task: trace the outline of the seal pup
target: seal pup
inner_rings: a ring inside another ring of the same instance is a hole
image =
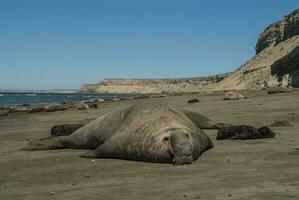
[[[21,150],[38,150],[61,149],[67,148],[76,149],[90,149],[92,150],[81,155],[81,157],[94,158],[116,158],[142,161],[168,163],[172,163],[176,165],[189,164],[198,159],[201,154],[208,149],[214,147],[209,137],[200,128],[215,128],[220,127],[207,118],[195,112],[176,109],[165,103],[158,101],[145,101],[117,111],[111,112],[99,118],[80,128],[70,135],[47,138],[39,140],[34,140],[28,143],[27,147]]]
[[[59,124],[61,125],[56,125],[51,128],[51,132],[50,130],[52,136],[66,136],[71,134],[83,126],[85,125],[83,124]]]
[[[244,140],[249,139],[256,139],[267,138],[271,138],[275,137],[275,132],[274,132],[270,129],[267,127],[262,127],[258,129],[252,126],[244,125],[239,125],[241,126],[237,126],[223,127],[218,130],[216,139],[218,140],[231,139],[235,140],[236,139]]]

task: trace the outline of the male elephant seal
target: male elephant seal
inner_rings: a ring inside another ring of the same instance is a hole
[[[81,155],[81,157],[94,158],[117,158],[142,161],[168,163],[172,163],[176,165],[185,164],[190,164],[195,160],[206,150],[213,147],[211,140],[200,128],[216,128],[221,125],[214,124],[207,118],[197,113],[190,111],[182,111],[159,101],[146,101],[105,115],[80,128],[70,135],[46,138],[29,142],[27,147],[21,150],[41,150],[71,148],[76,149],[93,149],[90,151]]]

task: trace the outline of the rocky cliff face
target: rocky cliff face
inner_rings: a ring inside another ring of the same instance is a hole
[[[82,86],[81,90],[103,93],[185,93],[206,91],[229,90],[253,90],[276,86],[289,87],[299,87],[299,9],[286,16],[280,21],[271,25],[260,35],[256,48],[256,55],[234,72],[220,75],[205,77],[194,78],[176,79],[109,79],[101,81],[99,84]]]
[[[263,50],[268,47],[274,46],[296,35],[299,35],[299,9],[296,9],[295,11],[290,14],[286,16],[280,21],[273,24],[272,24],[266,28],[264,32],[261,33],[256,46],[256,54],[260,53]]]
[[[91,93],[95,92],[98,87],[98,84],[83,84],[80,88],[79,92],[80,90],[80,92]]]
[[[252,90],[278,86],[285,87],[299,87],[299,8],[289,15],[283,18],[281,21],[271,25],[261,34],[256,47],[257,54],[251,59],[230,75],[220,82],[210,86],[204,89],[211,90],[229,90],[233,89],[240,90]]]
[[[167,79],[106,79],[102,81],[95,87],[94,86],[90,87],[81,87],[81,91],[86,89],[84,88],[89,88],[95,92],[100,93],[131,93],[146,94],[163,93],[167,94],[174,93],[179,93],[198,92],[202,90],[202,88],[208,85],[216,83],[224,79],[229,74],[221,74],[219,75],[203,77],[189,78]]]
[[[211,90],[256,90],[264,88],[279,86],[284,87],[297,87],[299,80],[299,35],[298,35],[278,44],[277,46],[267,48],[255,56],[250,60],[230,75],[220,82],[216,84],[209,86],[204,89]]]

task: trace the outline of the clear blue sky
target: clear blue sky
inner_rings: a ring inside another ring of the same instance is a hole
[[[231,71],[237,68],[247,60],[254,55],[257,38],[267,25],[279,20],[285,15],[299,7],[299,1],[295,0],[0,0],[0,89],[39,89],[62,88],[79,88],[82,83],[88,83],[97,82],[104,78],[151,78],[200,76],[209,75]]]

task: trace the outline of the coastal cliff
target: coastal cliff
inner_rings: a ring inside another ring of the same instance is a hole
[[[81,87],[81,91],[85,92],[94,89],[96,89],[92,91],[99,93],[129,93],[148,94],[163,93],[167,94],[176,93],[189,93],[202,91],[200,90],[207,85],[212,84],[219,82],[229,75],[229,73],[223,74],[213,76],[201,77],[188,78],[166,79],[108,79],[102,80],[99,84],[95,85],[89,85],[89,87]]]
[[[219,83],[210,86],[204,89],[211,90],[256,90],[271,87],[299,87],[299,9],[297,9],[290,14],[286,16],[280,21],[269,26],[265,31],[261,33],[256,46],[256,50],[257,54],[243,65]]]
[[[270,25],[260,34],[256,47],[256,54],[260,53],[263,50],[268,47],[274,46],[294,36],[299,34],[299,9],[297,9],[290,14],[286,16],[280,21]]]
[[[283,87],[299,87],[299,8],[282,18],[282,20],[267,27],[259,36],[256,46],[256,55],[232,73],[229,73],[205,77],[189,78],[167,79],[106,79],[97,84],[84,84],[79,91],[83,92],[112,93],[136,93],[140,94],[159,93],[171,94],[174,93],[187,93],[207,91],[232,90],[256,90],[265,88],[278,86]]]
[[[98,89],[98,84],[83,84],[80,88],[79,92],[80,91],[81,92],[88,93],[92,93],[96,92],[97,87]]]

